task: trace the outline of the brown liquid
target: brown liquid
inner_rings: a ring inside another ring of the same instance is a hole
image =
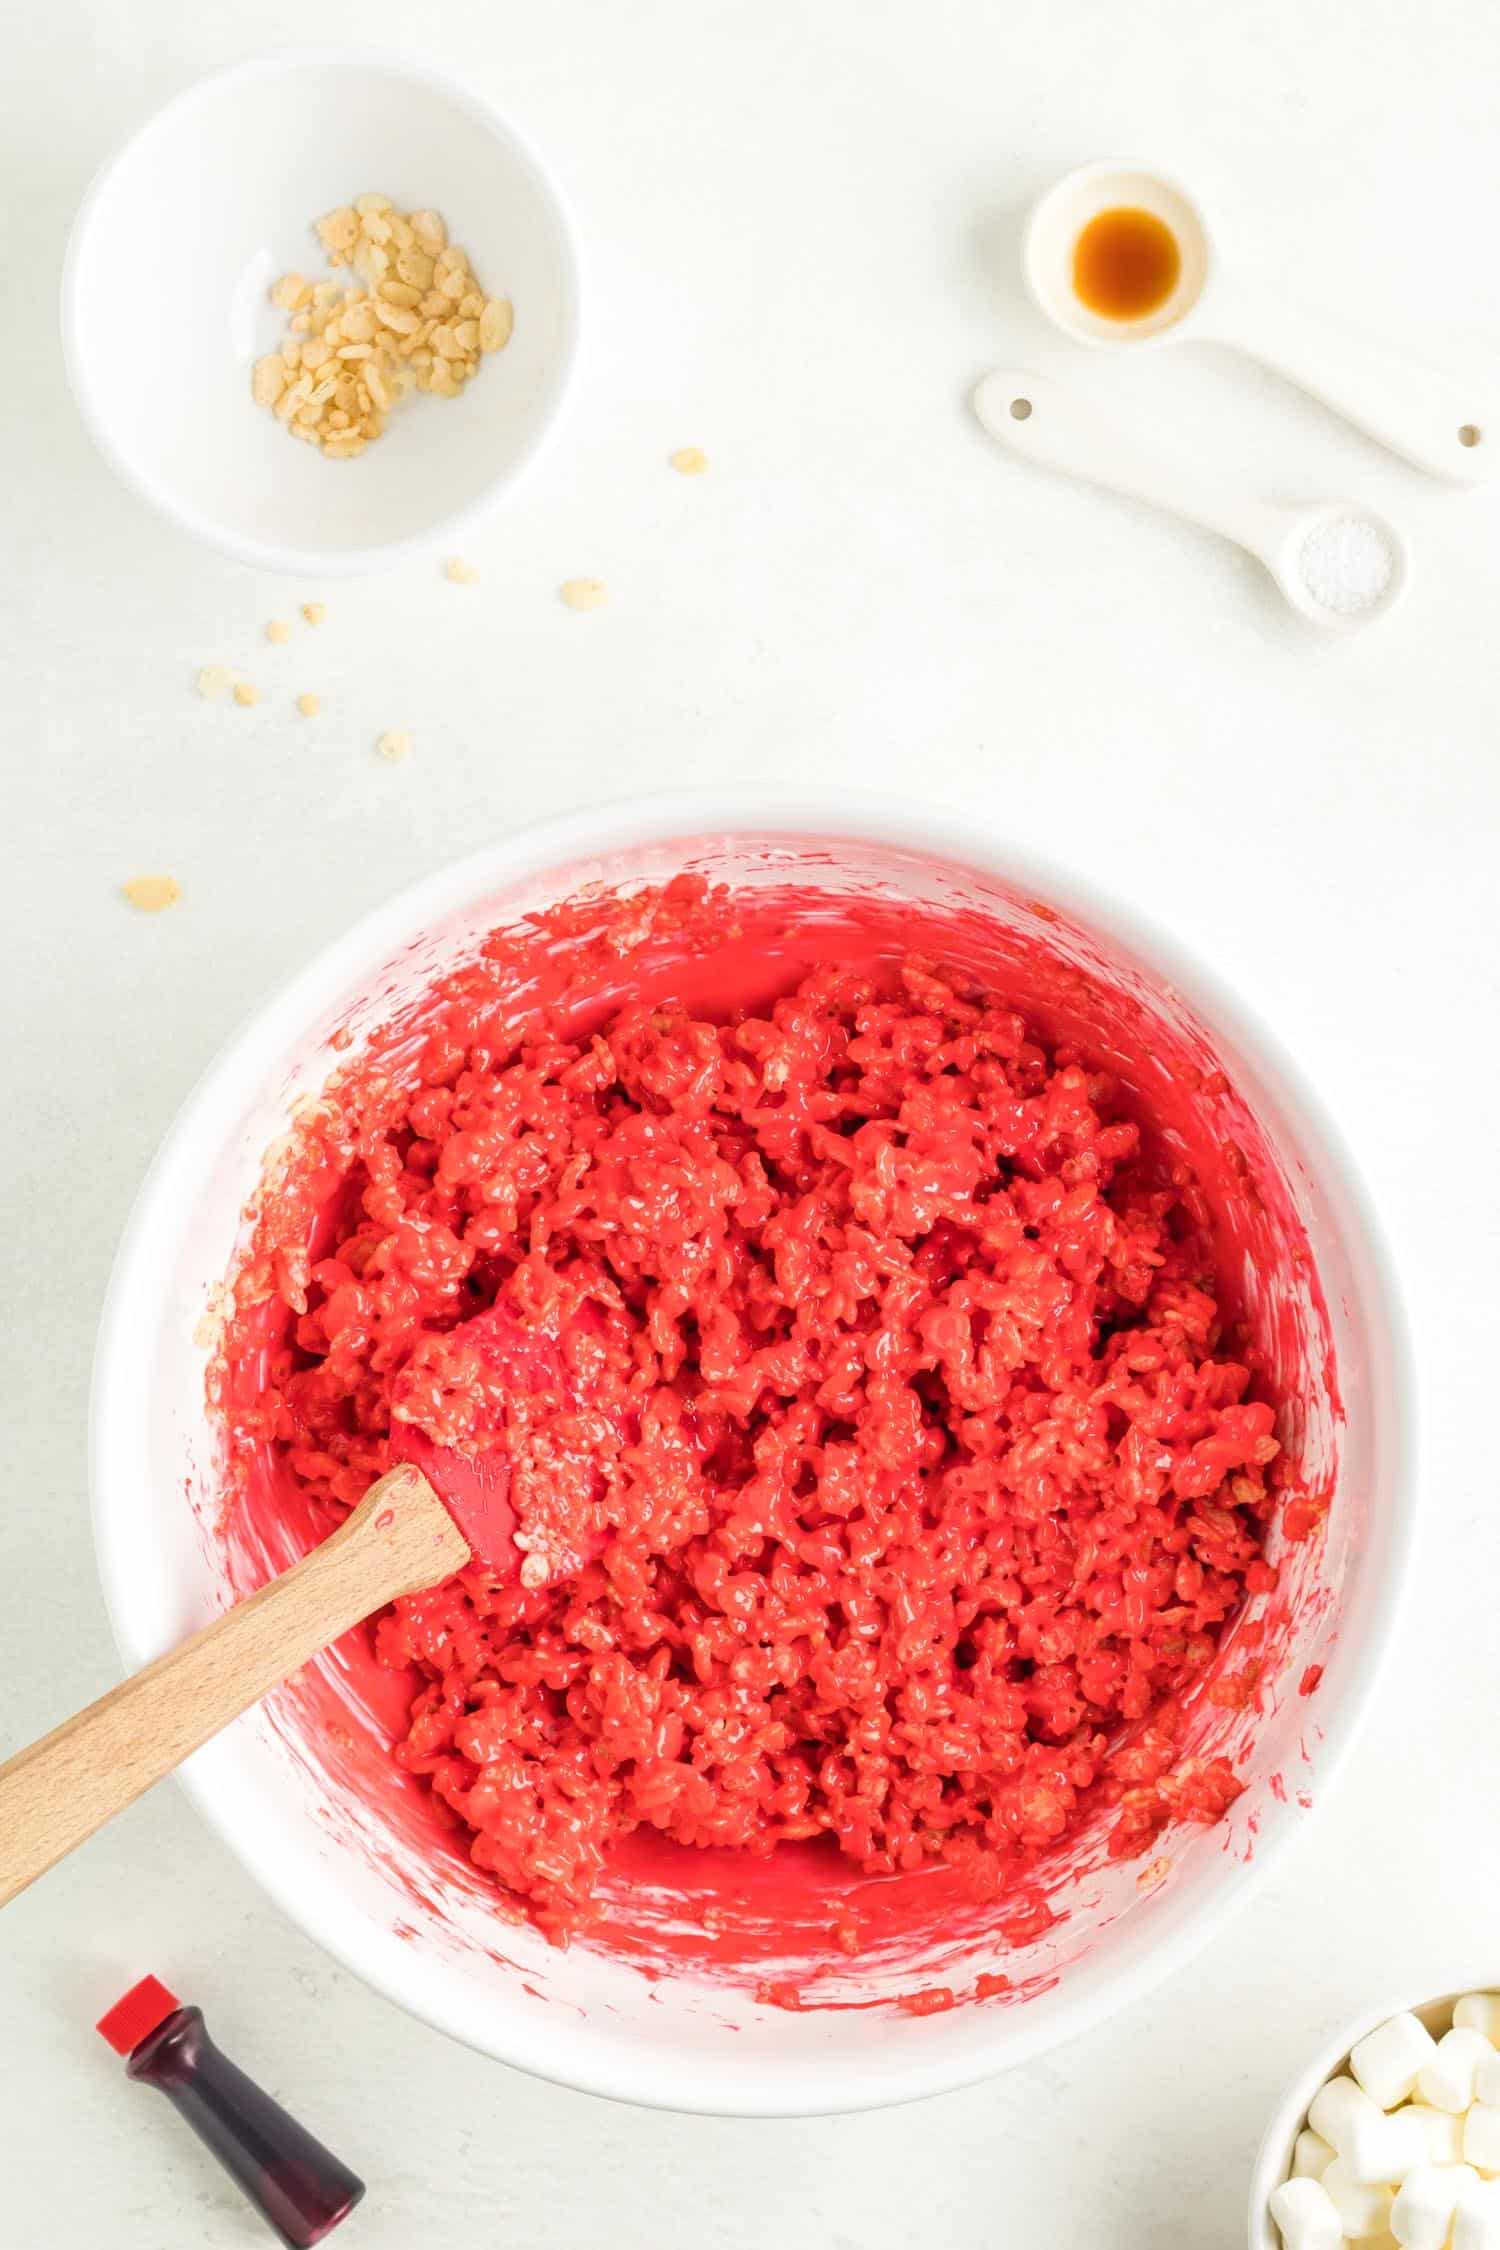
[[[1114,208],[1099,213],[1081,230],[1074,248],[1073,287],[1082,304],[1101,317],[1123,321],[1140,319],[1161,308],[1177,285],[1182,263],[1178,242],[1169,227],[1151,212],[1137,208]]]

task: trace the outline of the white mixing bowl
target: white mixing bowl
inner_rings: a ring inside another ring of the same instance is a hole
[[[677,1854],[673,1873],[618,1900],[619,1928],[634,1914],[697,1945],[726,1900],[734,1928],[716,1958],[652,1979],[609,1942],[552,1950],[453,1859],[444,1868],[412,1843],[394,1779],[333,1659],[231,1727],[184,1770],[190,1795],[252,1872],[321,1945],[422,2018],[504,2061],[592,2091],[686,2110],[803,2115],[923,2096],[1020,2062],[1104,2019],[1192,1956],[1298,1832],[1349,1742],[1390,1634],[1411,1533],[1408,1352],[1373,1220],[1339,1141],[1267,1034],[1171,942],[969,820],[858,794],[769,797],[724,792],[623,804],[562,820],[500,843],[410,891],[329,950],[229,1043],[168,1134],[130,1219],[102,1317],[93,1405],[92,1480],[99,1567],[123,1656],[135,1666],[221,1610],[232,1593],[214,1517],[217,1442],[205,1416],[202,1317],[240,1234],[242,1206],[293,1102],[325,1079],[338,1026],[358,1040],[494,925],[597,882],[627,883],[697,865],[746,886],[802,882],[946,905],[1027,957],[1040,946],[1083,1012],[1126,1008],[1143,1081],[1221,1066],[1215,1118],[1247,1152],[1252,1210],[1286,1209],[1311,1248],[1327,1311],[1321,1325],[1298,1275],[1248,1255],[1237,1278],[1248,1305],[1311,1356],[1302,1390],[1306,1457],[1338,1462],[1326,1534],[1280,1551],[1282,1589],[1251,1604],[1238,1643],[1267,1661],[1259,1711],[1195,1703],[1186,1747],[1233,1757],[1246,1788],[1222,1824],[1166,1830],[1148,1863],[1109,1860],[1098,1838],[1071,1849],[1053,1887],[1055,1925],[1005,1934],[992,1911],[887,1938],[859,1961],[816,1964],[775,1920],[760,1924],[763,1960],[736,1965],[738,1914],[754,1922],[757,1875],[732,1855]],[[959,2004],[925,2011],[934,1988],[956,1992]]]
[[[63,270],[61,317],[68,378],[87,427],[107,462],[146,501],[181,528],[243,562],[312,577],[369,571],[458,536],[513,486],[556,423],[574,375],[579,342],[579,269],[573,229],[557,187],[519,130],[469,86],[416,59],[353,47],[296,49],[244,61],[192,85],[145,123],[97,174],[76,217]],[[383,439],[355,462],[332,462],[297,442],[251,398],[251,364],[285,340],[287,315],[269,306],[268,287],[284,272],[329,276],[313,221],[366,192],[388,193],[403,209],[436,208],[490,294],[513,300],[515,334],[458,399],[415,398],[394,415]]]

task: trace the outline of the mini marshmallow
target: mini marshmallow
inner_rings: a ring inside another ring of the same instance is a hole
[[[1455,2027],[1476,2029],[1493,2045],[1500,2047],[1500,1994],[1486,1993],[1473,1993],[1461,1997],[1454,2007],[1453,2020]]]
[[[1308,2112],[1308,2125],[1341,2155],[1346,2153],[1345,2143],[1355,2122],[1372,2123],[1382,2117],[1378,2107],[1347,2075],[1342,2074],[1328,2081],[1313,2099]]]
[[[1413,2103],[1407,2109],[1394,2113],[1395,2118],[1409,2117],[1420,2118],[1427,2135],[1427,2161],[1436,2164],[1455,2164],[1462,2161],[1463,2116],[1421,2103]]]
[[[1476,2187],[1468,2190],[1460,2197],[1454,2216],[1451,2240],[1452,2250],[1500,2250],[1500,2183],[1482,2182]]]
[[[1419,2073],[1418,2088],[1422,2101],[1444,2111],[1460,2113],[1476,2098],[1476,2072],[1487,2059],[1500,2066],[1500,2058],[1483,2034],[1471,2026],[1454,2025],[1437,2043],[1436,2051]]]
[[[1350,2055],[1350,2071],[1358,2084],[1384,2111],[1392,2109],[1413,2095],[1419,2075],[1436,2054],[1436,2042],[1414,2014],[1406,2012],[1389,2019],[1356,2044]]]
[[[1480,2102],[1471,2106],[1465,2115],[1463,2129],[1463,2156],[1466,2163],[1490,2173],[1500,2172],[1500,2107]]]
[[[1480,2062],[1475,2072],[1472,2099],[1490,2106],[1500,2106],[1500,2053],[1490,2051]]]
[[[1294,2148],[1292,2176],[1320,2179],[1334,2160],[1335,2152],[1332,2146],[1315,2131],[1308,2127],[1299,2132]]]
[[[1351,2178],[1343,2159],[1336,2158],[1323,2175],[1321,2185],[1338,2214],[1343,2237],[1360,2239],[1387,2231],[1393,2203],[1393,2189],[1387,2185],[1360,2183]]]
[[[1413,2169],[1433,2161],[1431,2129],[1424,2116],[1409,2106],[1388,2114],[1370,2106],[1368,2112],[1352,2112],[1336,2150],[1350,2178],[1362,2185],[1399,2185]]]
[[[1285,2250],[1340,2250],[1344,2237],[1337,2209],[1319,2182],[1307,2177],[1289,2179],[1275,2189],[1269,2199],[1270,2215],[1280,2230]]]
[[[1464,2195],[1479,2184],[1477,2172],[1465,2164],[1448,2166],[1424,2165],[1411,2172],[1398,2190],[1390,2215],[1390,2229],[1403,2250],[1444,2250],[1457,2208]]]
[[[1414,2103],[1391,2113],[1387,2120],[1389,2153],[1385,2160],[1391,2168],[1382,2176],[1397,2186],[1421,2163],[1461,2162],[1461,2120]]]

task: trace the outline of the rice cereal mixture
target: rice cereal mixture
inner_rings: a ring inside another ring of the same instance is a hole
[[[258,1400],[232,1408],[232,1456],[242,1466],[271,1449],[314,1496],[346,1511],[385,1467],[393,1412],[447,1443],[469,1426],[460,1322],[497,1298],[562,1340],[590,1406],[602,1553],[568,1581],[530,1592],[476,1566],[381,1617],[378,1653],[421,1681],[397,1755],[466,1831],[470,1853],[555,1941],[587,1928],[611,1841],[645,1823],[678,1843],[766,1853],[787,1840],[825,1838],[871,1873],[949,1862],[986,1898],[1104,1807],[1118,1854],[1144,1849],[1169,1818],[1214,1822],[1240,1789],[1226,1762],[1178,1759],[1179,1703],[1245,1596],[1275,1583],[1260,1549],[1272,1509],[1273,1413],[1226,1351],[1206,1253],[1104,1076],[1037,1042],[1012,1010],[914,957],[889,968],[819,967],[763,1012],[719,1023],[667,1006],[624,1005],[586,1038],[544,1012],[498,1043],[482,965],[456,980],[420,1051],[374,1051],[336,1076],[259,1211],[211,1384],[222,1405],[269,1323],[277,1335]],[[651,910],[698,912],[704,887],[680,878]]]

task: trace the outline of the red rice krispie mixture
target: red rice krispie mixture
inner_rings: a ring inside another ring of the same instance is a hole
[[[593,1411],[594,1500],[609,1539],[575,1577],[532,1591],[475,1566],[379,1620],[379,1654],[420,1679],[398,1760],[426,1781],[498,1882],[557,1941],[586,1926],[611,1841],[645,1823],[681,1844],[766,1853],[789,1840],[824,1838],[872,1873],[950,1862],[986,1897],[1100,1812],[1121,1854],[1144,1848],[1169,1818],[1214,1822],[1239,1791],[1227,1763],[1178,1760],[1179,1707],[1247,1593],[1266,1589],[1273,1412],[1224,1344],[1209,1257],[1106,1076],[1040,1044],[1011,1009],[914,957],[889,970],[822,967],[762,1012],[718,1023],[666,1006],[623,1006],[587,1038],[543,1013],[506,1046],[452,1007],[402,1068],[350,1066],[297,1133],[303,1182],[315,1182],[323,1216],[311,1249],[308,1195],[264,1208],[240,1274],[220,1371],[249,1349],[247,1320],[277,1312],[279,1333],[259,1402],[235,1412],[234,1446],[276,1450],[301,1484],[343,1512],[385,1467],[392,1410],[442,1440],[466,1427],[460,1322],[498,1298],[564,1344]]]

